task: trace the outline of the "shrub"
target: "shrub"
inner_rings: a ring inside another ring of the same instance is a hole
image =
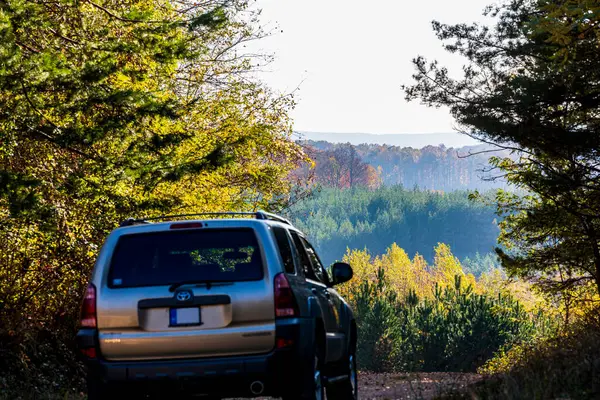
[[[376,372],[392,370],[397,363],[401,349],[400,318],[397,312],[399,305],[396,293],[388,287],[383,268],[379,268],[376,280],[373,282],[366,280],[359,286],[353,296],[354,308],[356,315],[358,332],[357,357],[360,362],[361,368]]]
[[[471,285],[465,287],[460,276],[456,276],[454,285],[442,289],[437,285],[432,299],[420,299],[413,291],[401,302],[388,283],[384,268],[379,268],[376,278],[373,282],[367,280],[355,289],[351,297],[357,317],[358,336],[358,359],[362,369],[374,371],[474,371],[501,349],[510,344],[532,338],[543,318],[532,318],[517,301],[507,295],[500,295],[496,298],[474,294]]]

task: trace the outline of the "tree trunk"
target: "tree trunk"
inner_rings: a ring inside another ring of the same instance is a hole
[[[597,291],[600,296],[600,249],[598,245],[598,241],[595,229],[590,221],[588,230],[590,237],[590,243],[592,247],[594,259],[595,270],[594,279],[597,286]]]

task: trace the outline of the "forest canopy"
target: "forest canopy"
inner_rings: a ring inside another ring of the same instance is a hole
[[[391,243],[397,243],[413,257],[417,252],[430,261],[434,258],[433,249],[439,243],[446,243],[451,247],[455,255],[461,259],[468,257],[474,259],[478,257],[483,261],[484,255],[493,251],[499,231],[494,213],[495,209],[491,206],[469,200],[467,192],[458,191],[447,193],[440,193],[406,189],[400,186],[390,186],[371,190],[364,188],[357,188],[350,190],[331,188],[324,188],[312,197],[292,206],[289,213],[296,225],[308,234],[320,252],[324,262],[328,264],[342,258],[347,249],[367,249],[376,255],[383,254]]]

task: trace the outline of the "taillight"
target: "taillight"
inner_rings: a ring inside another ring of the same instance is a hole
[[[84,348],[80,349],[81,354],[85,357],[88,358],[93,359],[97,357],[96,349],[92,347],[90,348]]]
[[[90,283],[87,289],[82,305],[80,326],[87,328],[97,328],[96,303],[96,289],[94,285]]]
[[[276,274],[274,281],[275,301],[275,313],[277,317],[289,317],[298,316],[299,313],[296,301],[285,273]]]
[[[276,347],[279,349],[293,346],[294,345],[294,341],[290,339],[278,338],[277,337],[276,343]]]
[[[170,229],[185,229],[198,228],[202,228],[203,224],[199,222],[187,222],[183,223],[178,223],[172,224],[170,225]]]

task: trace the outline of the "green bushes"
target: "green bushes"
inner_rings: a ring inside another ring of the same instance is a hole
[[[404,299],[400,300],[392,289],[388,288],[384,270],[380,268],[374,281],[365,281],[355,289],[352,299],[356,314],[359,333],[358,342],[358,358],[362,369],[374,371],[474,371],[507,344],[531,338],[545,319],[542,315],[534,319],[511,296],[501,295],[495,298],[474,294],[471,285],[465,286],[458,275],[453,286],[442,288],[437,285],[432,299],[420,299],[413,291]]]

